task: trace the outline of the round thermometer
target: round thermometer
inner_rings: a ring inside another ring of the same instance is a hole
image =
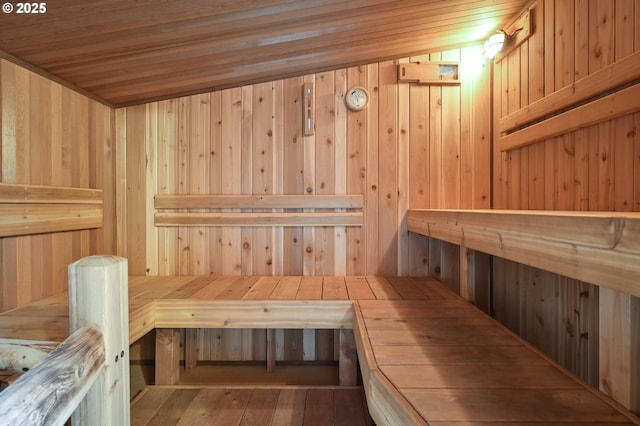
[[[359,87],[354,87],[348,90],[346,94],[345,99],[348,108],[354,111],[359,111],[363,109],[368,105],[369,99],[369,93],[365,88],[357,86]]]

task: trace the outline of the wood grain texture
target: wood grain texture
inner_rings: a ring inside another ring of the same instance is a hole
[[[37,22],[9,14],[0,34],[2,57],[17,57],[91,92],[117,106],[136,104],[247,84],[279,79],[285,76],[297,76],[438,50],[471,42],[480,43],[493,31],[502,26],[528,2],[522,0],[478,1],[462,0],[449,4],[415,1],[401,4],[390,0],[378,0],[373,3],[362,0],[346,3],[323,0],[315,0],[309,3],[251,2],[240,4],[227,1],[214,4],[201,4],[194,8],[148,0],[126,8],[117,0],[87,3],[87,8],[64,4],[50,4]]]
[[[0,393],[0,407],[3,413],[2,423],[19,425],[34,424],[38,425],[53,424],[62,424],[67,420],[104,368],[105,360],[105,351],[102,333],[96,328],[82,328],[73,333],[64,343],[56,348],[41,362],[11,385],[11,391]],[[50,403],[52,396],[56,402],[55,406]]]
[[[206,98],[182,98],[141,107],[126,107],[117,122],[117,133],[152,144],[143,150],[122,141],[127,151],[129,205],[123,225],[129,228],[128,248],[132,271],[154,273],[262,274],[379,274],[382,260],[386,274],[426,273],[429,259],[424,243],[403,233],[406,208],[415,204],[426,207],[460,206],[488,206],[490,169],[486,135],[487,108],[474,108],[470,100],[478,94],[477,106],[490,95],[484,84],[491,75],[487,66],[475,72],[467,69],[464,81],[469,82],[445,98],[430,96],[430,88],[396,82],[395,61],[380,63],[209,93]],[[316,95],[316,134],[302,137],[299,99],[303,82],[313,82]],[[343,98],[346,88],[356,85],[367,87],[372,97],[368,109],[358,112],[346,110]],[[173,230],[154,226],[146,210],[151,196],[156,195],[156,223],[160,225],[165,214],[172,215],[172,225],[184,224]],[[191,214],[216,222],[211,207],[225,217],[220,227],[203,228]],[[479,48],[448,51],[445,56],[467,60],[477,53]],[[211,99],[209,124],[204,117],[194,118],[204,99]],[[300,219],[274,223],[271,215],[300,214]],[[427,183],[409,176],[424,170],[433,170]],[[208,132],[210,150],[200,149],[201,133]],[[443,128],[448,126],[450,114],[458,125],[442,138]],[[439,154],[444,143],[452,145],[446,153],[446,165]],[[323,215],[320,222],[304,222],[306,216]],[[425,198],[425,187],[433,194],[447,194],[446,199],[439,196]],[[210,183],[192,187],[190,183],[206,179]],[[309,225],[335,225],[335,229],[324,229]],[[424,112],[444,110],[435,117]],[[470,173],[470,166],[487,173]],[[346,216],[339,223],[330,215]],[[245,216],[259,215],[259,222]],[[330,208],[326,215],[317,209]],[[153,147],[155,135],[161,138]],[[199,160],[205,154],[210,161]],[[404,117],[396,123],[395,115]],[[362,224],[362,228],[347,225]]]
[[[101,425],[116,423],[128,426],[130,421],[130,390],[129,345],[128,272],[126,259],[112,255],[86,256],[69,266],[69,286],[70,330],[74,331],[83,327],[89,327],[98,324],[104,337],[104,345],[105,367],[93,386],[88,390],[87,395],[78,405],[72,416],[72,421],[77,424],[90,423]]]
[[[365,390],[374,422],[388,424],[446,424],[482,422],[496,424],[587,422],[631,424],[639,420],[631,413],[621,408],[527,344],[493,319],[471,306],[462,298],[435,282],[424,282],[425,288],[439,296],[426,300],[360,300],[356,303],[354,317],[355,323],[354,334],[359,352]]]
[[[499,128],[521,125],[531,117],[541,117],[550,110],[559,111],[579,99],[585,100],[622,85],[624,81],[637,83],[638,22],[637,7],[632,11],[629,3],[574,1],[547,1],[534,2],[535,28],[529,40],[494,66],[494,112],[494,141],[500,138]],[[636,130],[639,116],[635,111],[636,97],[630,101],[631,111],[625,115],[577,130],[565,131],[536,143],[509,151],[509,156],[494,149],[493,161],[494,175],[492,187],[494,208],[584,211],[640,211],[635,194],[638,165],[637,161],[638,139]],[[607,316],[606,322],[598,311],[599,289],[592,284],[594,276],[583,277],[582,282],[500,259],[494,259],[494,306],[496,317],[594,386],[601,385],[595,367],[599,364],[598,341],[605,336],[619,336],[618,330],[628,330],[628,318]],[[521,109],[515,112],[508,109],[502,82],[520,82],[513,87],[520,91]],[[616,372],[618,363],[609,357],[602,359],[601,371]],[[638,337],[629,334],[619,338],[620,348],[637,344]],[[628,384],[629,375],[614,374],[613,382]],[[620,401],[628,400],[628,387],[620,385]],[[511,61],[519,61],[519,72],[502,65]],[[626,299],[630,289],[617,289],[623,292],[610,300]],[[600,108],[596,115],[608,113],[606,108]],[[528,89],[528,97],[521,96]]]
[[[114,253],[116,249],[115,188],[114,111],[110,108],[4,59],[0,59],[0,83],[2,116],[0,123],[2,129],[0,182],[12,187],[10,198],[28,198],[32,201],[39,199],[52,203],[88,198],[94,204],[97,192],[102,192],[104,223],[98,226],[97,212],[90,212],[92,227],[102,226],[102,229],[50,233],[41,235],[0,238],[1,253],[0,284],[2,291],[0,310],[9,310],[64,291],[67,287],[66,265],[83,256],[93,254]],[[22,191],[21,187],[32,188],[27,192]],[[79,188],[77,192],[62,188]]]
[[[148,386],[132,403],[132,424],[153,426],[163,424],[169,417],[180,425],[205,425],[211,422],[223,424],[305,425],[347,425],[362,426],[371,425],[371,419],[365,411],[366,404],[361,388],[350,386],[339,387],[273,386],[252,387],[248,386],[209,386],[201,388],[191,388],[186,386],[164,387]]]
[[[83,204],[51,204],[1,204],[3,209],[0,218],[0,237],[50,233],[100,228],[103,222],[103,211],[101,205]]]
[[[635,279],[638,272],[633,270],[635,253],[634,233],[640,216],[636,213],[543,212],[533,211],[485,210],[431,210],[411,210],[408,217],[410,230],[453,243],[459,244],[507,259],[628,293],[640,296]]]

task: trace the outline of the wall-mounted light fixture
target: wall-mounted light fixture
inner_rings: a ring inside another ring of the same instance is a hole
[[[498,30],[497,32],[490,36],[488,40],[485,43],[483,49],[483,54],[487,59],[492,60],[501,52],[507,42],[509,37],[504,30]]]
[[[532,7],[528,9],[506,28],[497,31],[485,42],[482,55],[491,60],[495,59],[499,53],[501,57],[517,47],[530,37],[533,33],[534,25],[534,15],[535,9],[533,5]]]

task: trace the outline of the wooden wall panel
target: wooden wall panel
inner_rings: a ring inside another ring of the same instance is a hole
[[[640,113],[634,113],[507,152],[494,151],[493,207],[517,209],[635,211],[640,211],[638,200],[640,139],[637,135]],[[535,31],[529,40],[494,64],[494,102],[497,119],[558,90],[640,49],[637,36],[640,31],[640,23],[637,18],[640,7],[635,1],[588,0],[539,0],[534,3]],[[603,300],[599,305],[598,287],[500,260],[494,260],[494,308],[496,315],[509,326],[595,386],[603,386],[603,377],[598,378],[598,365],[609,364],[608,360],[599,358],[598,337],[624,327],[619,318],[601,317],[612,310],[607,301],[623,299],[632,306],[638,299],[625,294]],[[638,348],[638,337],[627,334],[624,338],[616,334],[617,344]],[[637,392],[640,380],[636,371],[626,389],[634,386]],[[623,396],[620,400],[628,406],[639,403]],[[615,381],[619,378],[604,378]]]
[[[416,207],[488,208],[490,199],[489,109],[478,107],[488,102],[490,70],[486,61],[479,60],[479,46],[315,74],[125,108],[117,112],[118,147],[125,153],[127,192],[119,195],[119,202],[126,207],[127,240],[119,245],[128,257],[132,274],[310,275],[423,274],[428,270],[428,245],[407,235],[404,214],[410,205]],[[180,228],[154,228],[152,219],[154,194],[363,194],[365,227],[304,227],[283,229],[278,227]],[[465,63],[461,86],[421,86],[397,82],[396,65],[401,62],[443,59]],[[302,137],[302,83],[314,85],[315,134]],[[358,85],[367,87],[372,97],[368,108],[360,112],[348,111],[343,100],[347,88]]]
[[[84,256],[92,254],[112,254],[116,252],[115,189],[115,169],[114,110],[4,59],[0,59],[0,126],[2,130],[0,177],[2,182],[103,189],[105,222],[102,229],[0,238],[0,311],[8,310],[66,290],[67,285],[67,265]]]

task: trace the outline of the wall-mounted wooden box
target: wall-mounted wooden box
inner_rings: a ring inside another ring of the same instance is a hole
[[[459,77],[459,64],[454,62],[429,62],[425,63],[404,63],[398,65],[398,82],[403,82],[425,84],[447,85],[454,84],[460,84]]]

